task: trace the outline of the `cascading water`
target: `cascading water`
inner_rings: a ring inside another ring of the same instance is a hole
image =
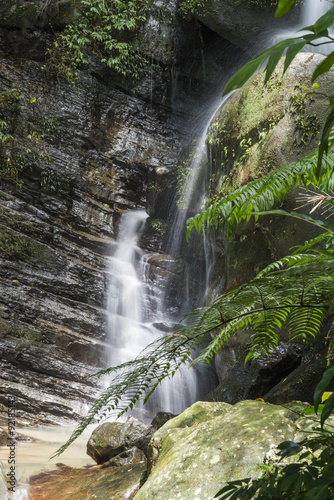
[[[162,313],[161,296],[149,286],[147,273],[145,271],[147,267],[147,257],[137,245],[137,241],[143,228],[147,214],[142,211],[130,211],[122,216],[117,248],[110,262],[110,277],[108,308],[109,314],[109,328],[111,343],[110,365],[116,365],[128,361],[138,355],[141,350],[160,336],[161,332],[154,325],[164,324],[166,328],[166,318]],[[185,368],[177,373],[173,379],[164,381],[157,390],[147,407],[148,411],[161,410],[178,413],[184,410],[196,397],[196,375],[194,370]],[[142,408],[139,407],[133,412],[145,420],[145,414]]]
[[[299,37],[307,32],[300,32],[299,30],[308,26],[311,26],[333,6],[332,0],[304,0],[301,6],[300,18],[299,23],[293,30],[281,30],[275,34],[268,45],[269,47],[287,38]],[[321,44],[322,40],[317,40],[316,45],[311,46],[307,45],[304,49],[305,51],[316,52],[326,55],[332,52],[331,45],[325,44]]]
[[[196,269],[203,277],[201,284],[201,292],[193,302],[187,284],[190,279],[187,270],[188,265],[186,259],[182,262],[186,270],[184,274],[185,290],[182,307],[177,314],[170,314],[166,305],[166,293],[157,286],[152,286],[150,278],[150,270],[152,254],[144,254],[137,244],[147,216],[145,212],[133,210],[122,215],[116,249],[110,260],[109,272],[110,276],[108,305],[109,319],[110,353],[109,359],[110,365],[114,366],[132,359],[151,342],[165,333],[173,331],[176,322],[189,310],[204,303],[209,268],[208,245],[202,243],[204,257],[202,264],[203,270]],[[207,129],[217,109],[223,101],[219,97],[219,106],[216,102],[209,113],[210,118],[202,129],[201,137],[192,160],[186,166],[187,172],[183,187],[179,194],[179,209],[173,215],[173,221],[170,228],[167,246],[168,254],[176,259],[180,257],[182,242],[185,230],[185,222],[190,213],[198,212],[203,204],[206,192],[204,179],[207,173],[202,169],[207,166],[205,141]],[[178,414],[198,399],[198,381],[199,371],[185,366],[178,371],[173,378],[165,380],[158,388],[145,407],[151,412],[162,410]],[[139,407],[136,412],[142,418],[146,418],[143,408]]]
[[[333,6],[332,3],[326,0],[304,0],[303,4],[302,13],[302,17],[301,21],[303,26],[308,26],[313,24],[318,18],[326,13],[329,9],[329,8]]]

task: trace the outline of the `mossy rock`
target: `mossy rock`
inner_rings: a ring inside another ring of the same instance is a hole
[[[197,402],[180,415],[169,421],[152,436],[148,451],[148,480],[135,496],[135,500],[207,500],[214,497],[215,493],[222,487],[225,481],[239,479],[245,477],[258,477],[260,473],[258,466],[272,446],[286,440],[294,440],[297,432],[297,422],[300,426],[299,415],[295,408],[289,409],[256,401],[243,401],[233,406],[225,403]],[[306,405],[299,405],[301,409]]]

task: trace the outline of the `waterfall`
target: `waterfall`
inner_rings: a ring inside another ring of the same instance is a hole
[[[316,20],[327,12],[332,5],[331,3],[326,0],[304,0],[302,12],[302,17],[301,21],[303,26],[313,25]]]
[[[167,331],[173,328],[167,315],[163,313],[163,294],[149,284],[148,261],[149,255],[144,253],[138,246],[138,239],[144,226],[147,215],[144,211],[133,210],[122,215],[117,246],[115,253],[110,259],[110,279],[108,299],[110,350],[109,363],[114,366],[134,358],[150,343],[163,334],[158,325],[163,325]],[[166,380],[160,385],[145,407],[149,412],[155,412],[161,410],[179,414],[196,399],[196,374],[194,369],[183,367],[172,379]],[[140,404],[133,413],[145,420],[146,413]],[[152,413],[148,416],[152,417]]]
[[[180,320],[183,315],[195,307],[204,305],[208,276],[210,257],[210,249],[204,234],[201,244],[203,257],[200,270],[197,265],[196,272],[202,276],[199,294],[194,298],[189,290],[190,274],[188,270],[191,266],[191,256],[188,248],[188,255],[182,255],[182,242],[184,236],[186,219],[189,215],[200,211],[206,195],[207,157],[205,140],[208,127],[222,100],[221,96],[209,110],[205,125],[201,130],[200,139],[195,153],[185,167],[186,176],[181,180],[182,188],[178,193],[178,211],[172,211],[172,221],[170,225],[168,241],[166,246],[168,255],[146,253],[137,245],[148,215],[144,211],[136,210],[129,211],[121,216],[116,248],[109,260],[109,279],[108,301],[110,357],[109,362],[111,367],[133,359],[150,343],[162,335],[174,330],[176,321]],[[184,366],[176,372],[173,378],[164,380],[151,397],[144,409],[140,404],[135,411],[140,418],[145,419],[145,412],[168,411],[174,413],[180,413],[199,398],[199,378],[203,378],[201,370]],[[185,288],[182,307],[178,312],[171,314],[166,305],[166,290],[153,282],[150,275],[156,261],[164,257],[171,262],[177,262],[181,255],[183,259]]]
[[[301,29],[314,24],[318,18],[325,14],[333,5],[330,0],[304,0],[301,7],[301,11],[299,23],[294,29],[288,29],[278,30],[272,38],[268,46],[269,47],[287,38],[298,37],[306,33],[298,31]],[[310,52],[315,52],[327,55],[333,50],[329,47],[332,45],[321,45],[318,47],[306,45],[304,50]],[[317,40],[316,44],[321,43],[321,40]]]

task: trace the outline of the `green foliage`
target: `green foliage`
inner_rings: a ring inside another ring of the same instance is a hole
[[[248,2],[251,6],[262,10],[263,9],[270,7],[277,6],[278,2],[278,0],[248,0]]]
[[[334,434],[331,428],[324,428],[324,423],[332,413],[334,408],[334,399],[333,394],[326,401],[327,408],[322,410],[321,417],[321,428],[315,427],[312,432],[299,442],[287,441],[281,443],[277,446],[279,461],[261,477],[257,479],[248,478],[229,482],[216,494],[214,498],[234,500],[235,499],[249,500],[256,499],[262,500],[275,499],[298,500],[302,499],[317,500],[331,500],[334,496]],[[334,365],[326,370],[321,381],[317,385],[314,395],[314,408],[318,410],[321,399],[329,382],[334,378]],[[297,461],[281,465],[283,460],[298,455]]]
[[[6,114],[14,109],[20,100],[24,98],[24,95],[20,89],[12,88],[12,89],[0,92],[0,139],[2,146],[8,146],[13,140],[13,136],[6,118]],[[20,167],[12,162],[10,158],[5,156],[4,158],[0,158],[0,178],[11,181],[19,187],[22,187],[22,181],[19,179]]]
[[[181,16],[185,18],[188,18],[197,13],[200,12],[205,15],[205,10],[209,3],[216,1],[217,0],[179,0],[179,4],[178,11]]]
[[[133,36],[145,19],[150,7],[150,0],[81,0],[82,9],[80,18],[77,24],[67,26],[63,33],[58,35],[53,47],[49,53],[50,57],[48,63],[49,68],[58,74],[62,74],[70,81],[77,76],[78,68],[88,66],[89,60],[94,54],[101,62],[121,75],[138,78],[147,72],[150,65],[149,60],[137,52],[136,40]]]
[[[188,219],[186,237],[189,238],[192,228],[195,227],[198,232],[207,225],[213,225],[216,229],[224,220],[226,225],[228,238],[231,237],[235,224],[239,224],[243,220],[249,221],[253,215],[257,221],[258,216],[253,212],[261,212],[271,209],[275,203],[280,203],[288,192],[300,184],[306,188],[311,185],[315,186],[321,191],[329,191],[334,189],[334,180],[332,174],[334,166],[334,156],[328,155],[324,160],[327,169],[323,169],[323,173],[319,180],[316,176],[317,167],[316,152],[314,151],[308,156],[296,162],[288,164],[261,178],[255,180],[214,202],[204,211],[200,214]]]
[[[317,135],[321,127],[320,122],[315,112],[308,115],[305,115],[306,104],[309,99],[309,103],[313,101],[313,91],[309,91],[306,86],[296,85],[295,90],[291,97],[290,112],[294,117],[296,128],[300,133],[300,137],[294,139],[294,145],[299,148],[302,144],[306,144],[309,140]]]
[[[150,225],[150,226],[154,232],[162,236],[163,235],[165,231],[165,227],[163,222],[159,219],[151,219],[149,223]]]

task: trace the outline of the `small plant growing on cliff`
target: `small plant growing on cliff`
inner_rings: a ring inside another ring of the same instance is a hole
[[[150,65],[149,59],[139,54],[137,50],[134,34],[145,19],[150,7],[150,0],[130,0],[126,2],[119,0],[82,0],[80,20],[77,24],[67,26],[63,33],[58,35],[53,47],[49,52],[48,66],[50,70],[63,75],[70,81],[76,77],[78,68],[88,67],[89,60],[93,55],[101,62],[121,75],[137,78],[146,73]]]

